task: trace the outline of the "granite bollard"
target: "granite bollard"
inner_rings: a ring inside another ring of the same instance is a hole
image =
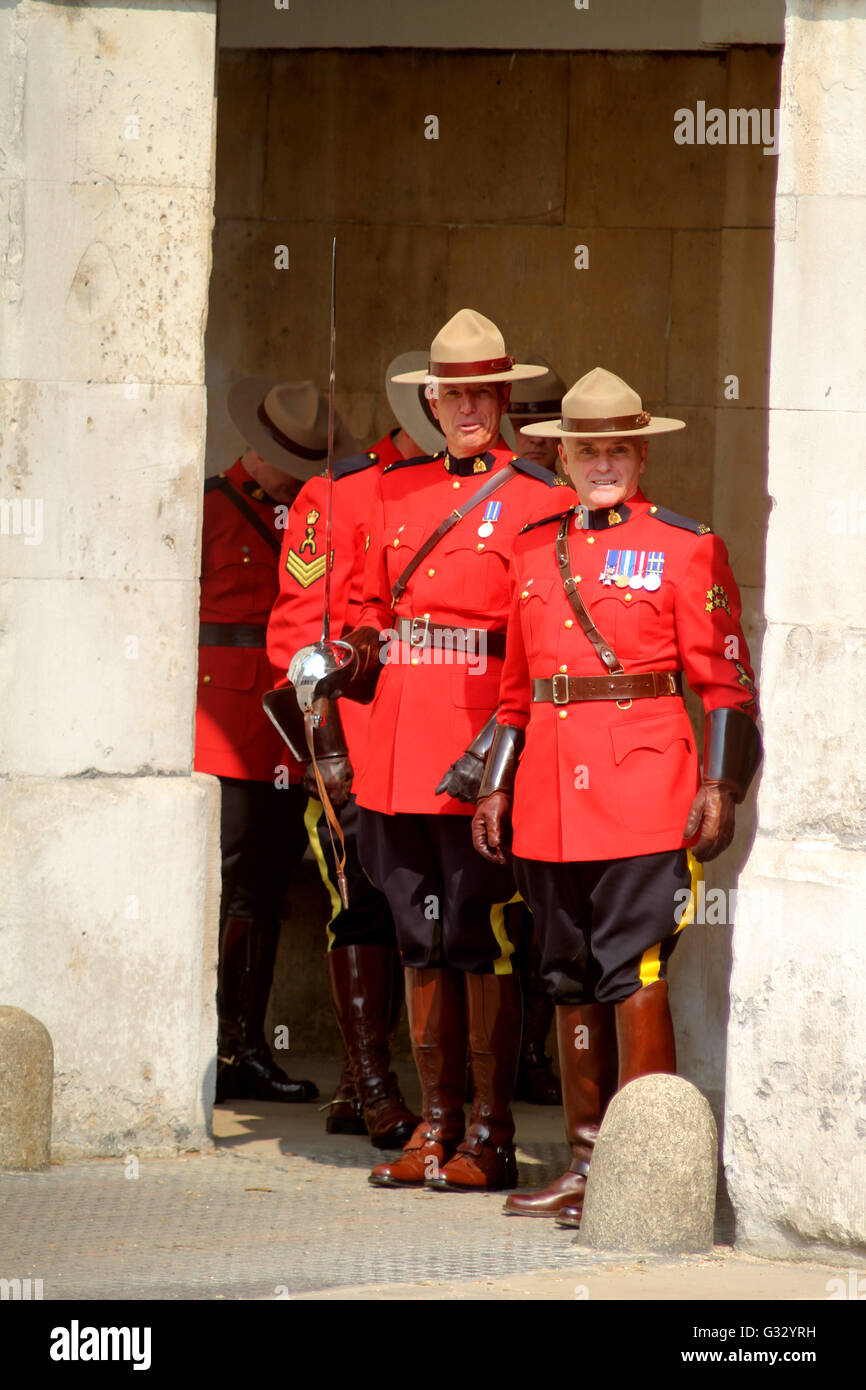
[[[41,1022],[23,1010],[12,1006],[0,1006],[0,1170],[40,1170],[50,1166],[54,1061],[53,1044],[49,1033]]]
[[[712,1249],[713,1240],[718,1144],[716,1126],[708,1101],[695,1086],[679,1076],[656,1074],[635,1079],[612,1099],[600,1130],[589,1173],[578,1242],[594,1249],[625,1253],[693,1253]]]

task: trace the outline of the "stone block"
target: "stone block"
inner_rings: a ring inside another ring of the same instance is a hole
[[[41,1170],[50,1166],[52,1102],[54,1072],[52,1040],[44,1024],[21,1009],[0,1004],[0,1170]]]
[[[685,420],[686,430],[651,439],[646,471],[642,480],[643,490],[652,501],[685,516],[712,524],[716,412],[710,408],[647,401],[645,396],[644,401],[651,413]]]
[[[766,408],[768,399],[771,302],[773,279],[773,241],[771,231],[738,228],[722,230],[719,275],[718,353],[716,367],[716,382],[713,399],[719,405]],[[725,378],[736,374],[738,395],[729,401],[724,395]]]
[[[671,277],[671,314],[667,382],[669,398],[692,405],[714,406],[722,401],[721,383],[718,376],[718,344],[721,268],[721,233],[717,230],[689,230],[674,231]]]
[[[763,154],[763,145],[731,145],[725,151],[723,226],[727,228],[773,227],[774,201],[779,156]],[[741,109],[776,110],[779,106],[779,92],[781,77],[781,51],[778,47],[731,48],[727,56],[727,87],[724,105],[726,110]],[[784,14],[777,42],[782,42]],[[785,0],[779,0],[783,12]],[[721,0],[726,7],[731,0]]]
[[[866,196],[833,196],[797,196],[785,223],[784,235],[776,234],[773,294],[773,353],[770,401],[772,410],[823,411],[829,416],[846,411],[863,411],[866,406],[866,357],[863,352],[863,258],[851,250],[866,245]],[[782,197],[776,207],[783,210],[788,200]],[[833,428],[829,417],[826,428]]]
[[[784,781],[786,772],[771,753],[761,794],[761,830],[739,888],[742,903],[751,907],[736,921],[728,1041],[725,1164],[728,1187],[737,1215],[737,1245],[767,1257],[816,1260],[860,1259],[866,1242],[866,1099],[863,1082],[863,1057],[866,1052],[866,1015],[862,1007],[862,982],[866,968],[866,936],[863,931],[866,860],[861,844],[849,848],[791,834],[787,826],[777,839],[764,828],[769,779]],[[787,798],[799,802],[803,789],[787,782]]]
[[[182,580],[190,575],[198,551],[201,505],[199,458],[205,393],[199,385],[171,386],[20,382],[0,385],[0,411],[7,424],[0,445],[0,506],[9,501],[12,507],[0,520],[0,575],[46,579]],[[18,500],[21,524],[14,535]]]
[[[20,302],[10,349],[18,366],[4,375],[36,380],[125,381],[130,374],[143,383],[196,382],[203,378],[202,308],[209,270],[212,196],[210,189],[180,189],[141,185],[119,186],[102,177],[71,185],[30,180],[27,184],[25,218],[28,227],[51,226],[52,235],[27,240],[27,285],[39,288],[27,296],[26,322]]]
[[[866,180],[866,144],[851,134],[866,127],[866,58],[858,35],[863,19],[859,6],[852,6],[847,14],[834,12],[831,23],[815,23],[813,18],[830,19],[823,4],[819,16],[789,12],[787,44],[782,101],[787,119],[786,136],[779,159],[778,193],[784,195],[834,197],[861,197]]]
[[[769,488],[773,503],[767,535],[767,617],[781,623],[860,629],[863,625],[862,595],[866,571],[863,540],[866,535],[866,442],[863,413],[804,409],[771,410],[769,424]],[[827,585],[832,583],[832,601],[828,604]],[[791,537],[796,536],[796,552],[791,549]],[[821,476],[821,486],[816,496],[816,479]]]
[[[507,228],[459,228],[451,233],[448,278],[448,315],[464,305],[480,310],[495,321],[505,334],[506,348],[544,355],[569,385],[598,364],[627,379],[645,400],[661,400],[665,393],[665,356],[671,233],[660,231],[568,227],[554,228],[512,226]],[[575,269],[575,246],[588,247],[589,268]],[[624,292],[624,285],[639,285],[640,293]]]
[[[726,543],[733,572],[740,586],[763,587],[767,527],[772,505],[767,493],[767,441],[769,418],[766,409],[740,409],[732,402],[716,410],[716,457],[711,519],[713,527]]]
[[[631,1082],[612,1099],[602,1124],[589,1172],[578,1244],[609,1252],[693,1254],[712,1249],[717,1169],[717,1132],[711,1109],[703,1094],[680,1076],[650,1075]]]
[[[197,660],[198,586],[196,581],[69,580],[48,578],[0,581],[0,705],[11,714],[0,724],[0,764],[8,775],[92,777],[93,773],[172,774],[189,772],[192,753]]]
[[[215,18],[212,7],[173,7],[167,24],[162,11],[147,7],[104,6],[78,8],[71,22],[49,6],[32,7],[26,28],[27,66],[23,118],[29,151],[38,151],[40,180],[77,184],[95,181],[111,184],[197,188],[209,194],[212,185],[213,97]],[[57,235],[45,239],[57,250]]]
[[[218,783],[212,778],[161,777],[44,779],[30,777],[0,782],[0,877],[5,885],[0,912],[0,998],[43,1019],[54,1041],[56,1065],[54,1147],[59,1156],[166,1153],[203,1146],[213,1082],[216,1028],[213,986],[216,954],[214,855],[218,856]]]
[[[464,223],[561,220],[565,183],[565,143],[557,135],[565,130],[568,95],[568,58],[546,54],[436,52],[430,50],[399,53],[319,52],[314,56],[285,52],[273,57],[265,183],[265,217],[297,221],[301,208],[306,219],[325,222]],[[438,118],[438,138],[425,138],[430,116]]]
[[[680,107],[695,110],[699,99],[709,106],[724,106],[726,86],[726,58],[720,54],[589,54],[572,55],[568,144],[568,185],[565,221],[574,225],[610,227],[713,228],[721,226],[725,165],[725,147],[676,144],[674,114]],[[628,284],[645,292],[652,282],[629,266]]]
[[[761,834],[839,842],[852,848],[866,844],[866,729],[862,715],[861,685],[866,655],[866,631],[811,625],[809,618],[794,626],[769,621],[762,645],[761,705],[765,736],[765,763],[759,803]]]
[[[218,56],[216,162],[215,179],[215,215],[218,220],[229,218],[259,218],[262,214],[268,93],[270,78],[271,59],[269,53],[256,51],[232,52],[223,50]]]

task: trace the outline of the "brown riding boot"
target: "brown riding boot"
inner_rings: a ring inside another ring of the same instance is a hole
[[[429,1185],[438,1191],[498,1191],[516,1186],[517,1170],[513,1145],[514,1125],[510,1105],[513,1093],[520,1047],[522,1012],[520,981],[518,975],[472,974],[465,975],[469,1052],[474,1094],[469,1128],[455,1155]]]
[[[344,1056],[340,1079],[331,1101],[327,1107],[329,1112],[326,1121],[326,1132],[334,1134],[354,1134],[367,1135],[367,1129],[354,1082],[351,1066],[348,1057]]]
[[[368,1179],[371,1184],[385,1187],[424,1186],[451,1156],[464,1134],[463,1089],[466,1049],[466,1011],[463,973],[446,968],[407,968],[405,974],[407,1003],[413,1051],[422,1091],[424,1117],[397,1160],[375,1166]]]
[[[327,955],[334,1007],[343,1037],[370,1142],[377,1148],[399,1148],[409,1139],[418,1121],[405,1104],[390,1069],[390,1026],[393,989],[393,948],[374,945],[350,945],[332,950]]]
[[[675,1043],[666,981],[659,980],[641,988],[614,1006],[619,1060],[618,1090],[639,1076],[659,1073],[672,1074],[676,1071]],[[563,1208],[557,1217],[556,1225],[568,1228],[579,1227],[583,1204],[574,1204]]]
[[[617,1060],[613,1005],[593,1003],[585,1005],[557,1005],[556,1010],[557,1040],[562,1080],[566,1135],[573,1155],[569,1169],[545,1189],[534,1193],[514,1194],[507,1199],[504,1210],[507,1215],[552,1217],[569,1205],[581,1207],[591,1157],[603,1114],[615,1085]]]

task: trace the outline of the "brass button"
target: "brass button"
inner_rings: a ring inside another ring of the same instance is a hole
[[[624,596],[625,602],[628,602],[627,603],[632,601],[632,594],[628,593]]]
[[[651,505],[649,509],[650,513],[656,513],[658,509],[656,505]]]
[[[251,564],[250,556],[246,554],[243,558],[243,564],[247,566],[250,562]]]
[[[461,485],[459,481],[460,480],[454,480],[451,486],[455,489],[459,489]]]
[[[483,542],[479,542],[477,546],[477,550],[480,552],[484,550],[485,547]]]
[[[559,669],[560,673],[567,673],[568,669],[566,665],[561,665]]]
[[[566,710],[562,709],[558,713],[560,719],[564,719],[568,717]]]
[[[202,677],[203,683],[207,684],[211,682],[212,678],[208,673]]]
[[[428,612],[423,614],[422,615],[423,618],[429,621],[431,614]]]
[[[586,540],[588,545],[594,545],[596,538],[592,535],[587,535]]]
[[[398,537],[394,539],[393,544],[394,548],[395,548],[399,547],[400,543],[399,537]]]
[[[417,666],[420,660],[417,656],[410,657],[410,664]]]
[[[435,568],[429,568],[427,572],[429,578],[430,577],[434,577],[435,573]]]
[[[521,599],[526,599],[528,596],[528,590],[523,590],[521,594]]]
[[[570,618],[566,619],[564,624],[567,629],[573,628],[574,624],[574,620]]]
[[[574,579],[576,583],[578,583],[582,582],[582,576],[578,574],[574,576]]]

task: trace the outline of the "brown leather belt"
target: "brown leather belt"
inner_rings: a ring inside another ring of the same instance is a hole
[[[594,677],[579,677],[557,674],[550,678],[533,679],[533,702],[550,702],[556,705],[595,700],[614,700],[619,701],[682,694],[681,672],[669,670],[630,675],[625,673]]]
[[[210,623],[201,623],[199,629],[199,646],[222,646],[264,648],[266,644],[266,626],[250,624]]]
[[[468,629],[435,623],[424,617],[400,618],[395,619],[395,630],[400,641],[417,648],[431,647],[459,652],[477,653],[498,658],[505,657],[505,633],[481,629]]]

